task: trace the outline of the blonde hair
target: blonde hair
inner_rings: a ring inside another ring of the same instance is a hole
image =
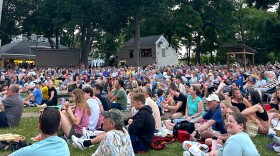
[[[138,82],[135,80],[134,79],[131,83],[131,85],[133,89],[138,87]]]
[[[221,103],[222,103],[228,108],[232,106],[231,102],[227,100],[222,100]]]
[[[81,111],[85,111],[87,114],[88,115],[89,115],[90,117],[91,113],[90,109],[84,97],[83,92],[82,90],[77,88],[78,89],[74,89],[72,93],[76,96],[76,97],[75,101],[77,108],[78,106]]]

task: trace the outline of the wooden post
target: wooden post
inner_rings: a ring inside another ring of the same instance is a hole
[[[227,64],[229,67],[230,61],[230,56],[229,58],[230,54],[227,54]]]
[[[246,52],[245,47],[243,47],[243,51],[244,59],[244,67],[245,69],[244,70],[246,71]]]
[[[252,61],[254,66],[255,66],[254,57],[255,54],[253,54]]]

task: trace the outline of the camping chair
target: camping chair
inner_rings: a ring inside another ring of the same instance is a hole
[[[263,96],[262,97],[262,101],[266,101],[268,104],[270,102],[272,95],[272,94],[276,92],[276,87],[274,87],[270,89],[265,92],[262,92]]]

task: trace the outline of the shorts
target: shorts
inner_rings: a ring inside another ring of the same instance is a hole
[[[70,139],[72,135],[73,135],[79,138],[83,136],[84,135],[76,133],[74,126],[72,126],[69,132],[69,138],[67,139]]]

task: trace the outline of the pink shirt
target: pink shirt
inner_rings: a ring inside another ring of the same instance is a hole
[[[84,127],[88,128],[89,122],[89,116],[85,110],[83,111],[80,110],[79,107],[76,107],[75,112],[75,116],[77,117],[81,117],[81,120],[79,124],[77,125],[75,125],[75,132],[79,134],[82,134],[82,128]]]

